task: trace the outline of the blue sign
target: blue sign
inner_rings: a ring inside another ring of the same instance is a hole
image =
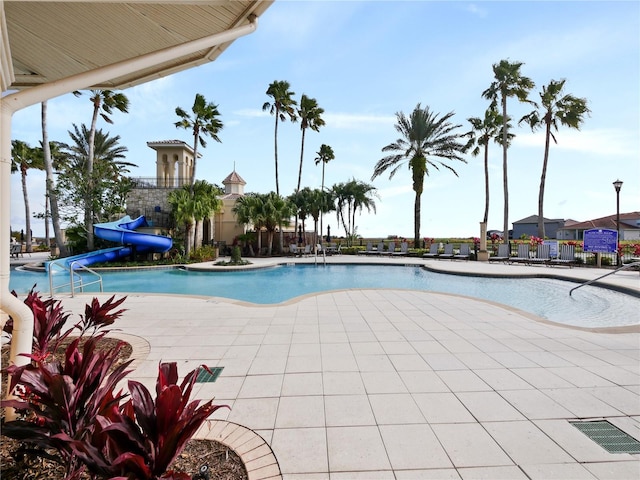
[[[543,243],[545,245],[549,245],[550,249],[550,256],[555,259],[558,255],[558,241],[544,240]]]
[[[591,229],[584,231],[584,252],[603,253],[617,253],[618,238],[618,234],[616,230],[606,229]]]

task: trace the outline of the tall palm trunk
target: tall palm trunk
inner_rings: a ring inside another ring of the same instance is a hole
[[[546,122],[546,129],[545,146],[543,164],[539,191],[538,206],[538,237],[545,239],[545,231],[543,209],[545,184],[546,180],[546,174],[548,162],[551,131],[551,122]]]
[[[415,195],[414,206],[414,245],[418,248],[420,244],[420,229],[421,207],[421,192],[416,191]]]
[[[507,151],[508,147],[507,140],[507,123],[508,119],[507,114],[507,97],[503,91],[502,95],[503,127],[502,132],[503,154],[503,181],[504,203],[503,232],[504,243],[509,243],[509,225],[508,218],[509,210],[508,187],[507,158]]]
[[[296,192],[299,192],[301,184],[301,178],[303,163],[304,148],[305,136],[305,130],[307,130],[303,128],[302,130],[301,151],[300,158],[299,171],[297,187]]]
[[[278,164],[278,146],[277,142],[278,126],[278,119],[279,113],[276,109],[276,114],[274,134],[274,141],[275,163],[275,168],[276,190],[276,194],[280,195],[279,191],[279,187]]]
[[[50,145],[48,140],[47,123],[47,101],[41,103],[42,141],[43,155],[46,174],[46,190],[50,205],[51,213],[51,217],[56,245],[59,251],[59,255],[63,258],[69,255],[64,241],[60,224],[60,217],[58,205],[57,195],[54,182],[53,169],[53,163],[51,157]]]
[[[487,142],[485,146],[484,153],[484,165],[485,187],[485,207],[483,221],[486,226],[488,221],[489,205],[490,192],[489,187],[489,179],[488,156],[488,150],[489,138],[487,138]]]
[[[30,253],[32,250],[32,242],[31,235],[30,206],[26,180],[27,178],[27,170],[26,165],[22,164],[20,165],[22,189],[24,201],[25,211],[26,247],[26,252]]]
[[[88,141],[88,156],[86,168],[87,179],[85,196],[84,201],[84,219],[87,242],[87,250],[92,251],[95,247],[93,227],[93,202],[92,204],[94,186],[93,169],[94,171],[95,139],[95,135],[99,110],[101,101],[98,95],[94,101],[94,108],[90,130]]]

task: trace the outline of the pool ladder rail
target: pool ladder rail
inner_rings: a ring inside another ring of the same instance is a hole
[[[620,271],[628,269],[635,267],[640,267],[640,261],[636,261],[619,267],[613,271],[609,272],[594,279],[585,282],[573,288],[569,292],[569,296],[571,296],[573,291],[584,286],[590,285],[597,281],[610,275],[612,275]]]
[[[47,267],[50,291],[50,295],[53,296],[55,291],[70,287],[71,296],[74,297],[76,289],[84,293],[84,288],[91,285],[98,284],[100,292],[103,293],[103,287],[102,276],[95,271],[85,266],[78,263],[78,261],[71,261],[67,267],[65,259],[50,261]],[[68,272],[69,276],[69,282],[54,286],[53,283],[56,268],[64,272]],[[81,274],[75,273],[78,271],[86,272],[93,276],[94,280],[85,282]]]
[[[319,244],[316,244],[314,254],[315,252],[314,259],[316,265],[318,262],[318,257],[322,255],[323,264],[326,265],[326,252],[324,248]]]

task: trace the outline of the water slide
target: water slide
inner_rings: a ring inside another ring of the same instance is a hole
[[[74,268],[78,266],[87,266],[92,264],[111,261],[131,255],[132,247],[135,247],[137,253],[154,252],[160,253],[168,251],[172,246],[172,239],[164,236],[138,232],[134,230],[148,225],[144,216],[132,219],[128,215],[117,221],[97,224],[94,225],[94,233],[96,237],[123,245],[116,247],[94,251],[69,257],[63,259],[67,268],[73,263]]]

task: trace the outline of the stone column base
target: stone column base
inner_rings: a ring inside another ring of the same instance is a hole
[[[488,261],[489,257],[489,252],[486,250],[480,250],[477,255],[478,256],[477,260],[480,261],[484,261],[484,262]]]

